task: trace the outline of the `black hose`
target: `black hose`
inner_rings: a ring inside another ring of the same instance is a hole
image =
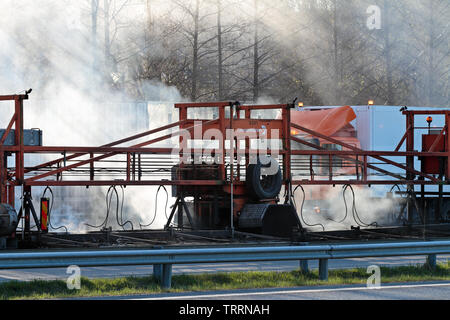
[[[399,222],[403,222],[403,223],[407,220],[403,215],[404,211],[406,208],[407,203],[405,202],[401,205],[400,209],[399,214],[396,218],[397,221]],[[392,193],[395,187],[399,190],[400,194],[402,191],[399,185],[397,184],[396,184],[391,187],[390,192]],[[410,196],[412,196],[408,193],[404,196],[400,195],[401,198],[406,198]],[[395,215],[395,213],[392,214]]]
[[[362,221],[361,218],[360,218],[356,208],[356,203],[355,194],[353,189],[351,185],[348,184],[344,186],[343,193],[344,202],[346,206],[346,214],[345,218],[347,215],[347,205],[345,197],[345,193],[348,187],[349,188],[350,188],[353,197],[352,204],[352,214],[355,221],[359,226],[366,227],[373,226],[378,227],[378,226],[377,222],[373,222],[369,224]]]
[[[345,196],[345,192],[347,188],[350,185],[344,185],[342,193],[343,194],[343,198],[345,207],[345,213],[344,218],[339,222],[342,223],[347,218],[348,214],[348,207],[347,202]]]
[[[395,188],[396,186],[399,191],[400,193],[401,191],[400,186],[397,184],[396,184],[392,186],[390,190],[391,194],[392,193],[394,188]]]
[[[303,223],[307,226],[312,227],[317,226],[321,226],[323,230],[324,231],[325,231],[325,227],[321,224],[320,223],[316,224],[308,224],[305,220],[303,216],[303,207],[305,202],[306,194],[303,187],[300,185],[298,185],[294,190],[292,193],[292,197],[294,197],[296,190],[300,187],[302,191],[303,195],[302,203],[301,205],[300,212],[300,216]],[[296,206],[295,203],[295,197],[294,200],[294,207]]]
[[[144,228],[151,226],[154,222],[156,218],[157,210],[158,202],[157,204],[158,195],[162,187],[166,193],[165,215],[168,220],[167,213],[167,208],[169,195],[164,185],[160,185],[157,190],[155,197],[155,210],[154,215],[150,223],[148,224],[141,224],[140,222],[140,227],[141,229]]]
[[[119,208],[118,210],[119,202],[119,197],[117,192],[116,187],[114,187],[117,197],[116,216],[116,220],[119,226],[123,228],[125,230],[124,226],[128,224],[132,225],[131,226],[131,230],[134,230],[134,227],[131,221],[127,220],[128,221],[123,222],[123,213],[124,199],[125,193],[124,195],[124,190],[123,186],[120,186],[120,187],[122,191],[122,198],[120,212],[120,222],[119,219]]]
[[[106,206],[107,210],[106,211],[106,215],[105,219],[101,224],[97,226],[91,225],[86,223],[85,225],[92,228],[102,228],[102,227],[106,228],[109,216],[110,205],[112,198],[112,192],[110,195],[110,193],[113,188],[113,186],[110,186],[107,192],[106,197]],[[109,204],[108,201],[108,197],[110,197]],[[117,194],[117,191],[116,192]]]

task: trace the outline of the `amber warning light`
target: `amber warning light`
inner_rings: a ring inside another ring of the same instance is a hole
[[[430,130],[431,124],[433,120],[431,116],[428,116],[426,119],[426,120],[428,124],[428,134],[430,134]]]

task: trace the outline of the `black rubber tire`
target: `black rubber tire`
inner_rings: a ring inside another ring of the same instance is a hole
[[[265,182],[261,181],[261,169],[265,167],[269,167],[269,165],[263,165],[258,157],[256,164],[251,164],[247,167],[246,174],[246,183],[247,189],[253,198],[258,199],[256,200],[272,199],[276,198],[279,194],[281,189],[282,182],[282,178],[281,171],[278,164],[277,172],[274,175],[266,176]]]

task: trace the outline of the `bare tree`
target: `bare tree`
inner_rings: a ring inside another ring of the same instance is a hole
[[[98,47],[97,33],[98,25],[99,0],[91,0],[91,39],[92,43],[93,61],[93,69],[96,70],[98,69],[98,57],[97,53]]]

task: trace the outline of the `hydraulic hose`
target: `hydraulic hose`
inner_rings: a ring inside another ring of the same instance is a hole
[[[168,220],[167,213],[167,208],[169,196],[168,192],[164,185],[160,185],[157,190],[155,197],[155,208],[154,215],[150,223],[146,224],[141,224],[140,222],[140,227],[141,229],[144,228],[151,226],[154,222],[156,218],[157,212],[158,202],[157,204],[158,195],[161,189],[164,189],[166,196],[165,215]]]
[[[359,226],[366,227],[373,226],[378,227],[378,226],[377,222],[373,222],[369,224],[362,221],[357,211],[356,207],[356,203],[355,194],[353,189],[351,185],[348,184],[344,186],[343,191],[343,195],[344,201],[346,208],[346,215],[344,219],[346,218],[347,214],[347,205],[345,195],[347,188],[350,188],[352,195],[353,199],[352,200],[352,214],[355,221]]]
[[[294,197],[295,193],[299,187],[301,188],[303,195],[302,203],[301,205],[300,212],[300,216],[303,223],[307,226],[311,227],[318,226],[322,227],[323,231],[325,231],[325,226],[319,223],[317,224],[310,224],[306,222],[303,216],[303,209],[306,197],[306,194],[303,187],[300,185],[298,185],[294,190],[292,193],[292,197],[294,198],[294,206],[296,206],[295,203],[295,199]]]

